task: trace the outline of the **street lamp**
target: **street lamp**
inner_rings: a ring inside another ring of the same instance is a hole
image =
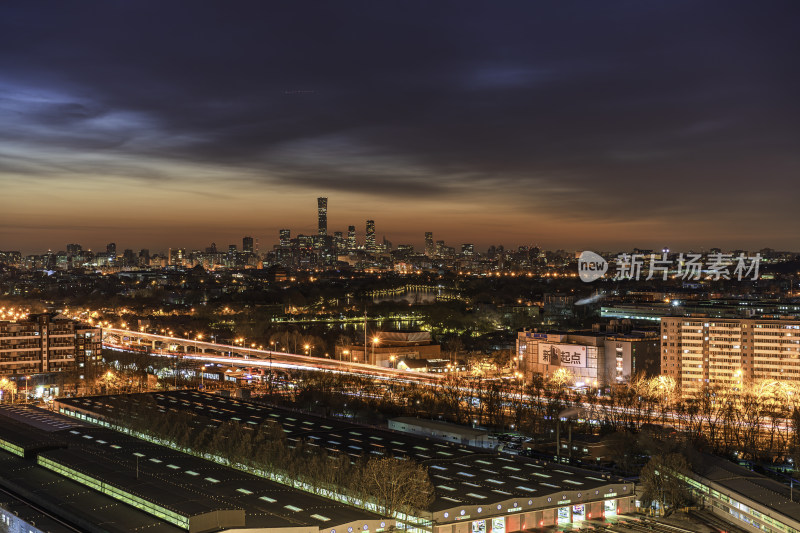
[[[372,338],[372,359],[373,365],[375,362],[375,346],[380,342],[380,338],[376,336]]]
[[[309,355],[310,344],[305,344],[304,347],[305,351],[305,355]]]
[[[206,368],[206,366],[202,366],[201,369],[201,389],[204,389],[204,372]]]
[[[391,368],[395,369],[395,359],[396,359],[394,354],[393,353],[390,357],[391,364]]]
[[[26,390],[25,402],[27,403],[29,399],[29,389],[28,385],[30,377],[31,376],[25,376]]]
[[[112,378],[113,380],[114,375],[111,370],[110,370],[106,372],[105,377],[105,386],[106,390],[105,393],[108,394],[109,392],[109,388]]]

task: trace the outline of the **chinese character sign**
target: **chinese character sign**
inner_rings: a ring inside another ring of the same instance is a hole
[[[586,367],[587,356],[586,358],[587,347],[583,346],[564,344],[559,344],[539,343],[539,357],[540,363],[557,366],[574,367]]]

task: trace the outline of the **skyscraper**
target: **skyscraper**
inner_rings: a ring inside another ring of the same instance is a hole
[[[376,243],[375,238],[375,224],[374,220],[366,220],[366,226],[365,249],[370,251],[374,251]]]
[[[116,243],[111,243],[107,244],[106,248],[107,254],[111,257],[116,257]]]
[[[324,197],[318,197],[318,236],[327,236],[327,203],[328,199]]]
[[[435,248],[433,238],[433,232],[425,232],[425,254],[429,257],[435,256]]]
[[[355,250],[357,246],[356,237],[356,230],[354,225],[348,226],[348,231],[347,246],[349,250]]]
[[[279,229],[279,243],[282,248],[289,248],[291,244],[291,229]]]
[[[242,250],[246,253],[253,253],[254,251],[254,245],[253,247],[254,242],[253,237],[246,236],[244,237],[243,238],[243,245]]]

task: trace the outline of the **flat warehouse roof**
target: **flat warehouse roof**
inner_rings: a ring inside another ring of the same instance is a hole
[[[501,455],[483,450],[428,439],[409,434],[353,424],[345,420],[328,419],[248,401],[186,390],[151,394],[161,408],[186,411],[208,418],[218,424],[231,420],[255,426],[267,422],[281,424],[291,444],[303,439],[313,446],[326,449],[331,452],[346,453],[355,459],[363,455],[408,457],[427,467],[435,488],[436,499],[432,507],[434,511],[447,509],[457,506],[499,503],[517,497],[528,499],[566,491],[593,491],[612,484],[622,483],[622,479],[606,477],[598,473],[516,456]],[[114,408],[107,397],[72,398],[63,402],[103,415]],[[119,401],[137,401],[140,395],[114,397]]]
[[[487,438],[489,434],[487,431],[475,429],[447,422],[433,420],[413,417],[397,417],[389,420],[392,422],[409,425],[436,431],[455,433],[472,438],[486,436]]]
[[[0,450],[0,470],[3,474],[0,483],[5,488],[17,494],[27,493],[26,497],[35,498],[38,505],[43,507],[71,524],[76,524],[79,530],[90,530],[78,522],[83,521],[87,524],[103,524],[93,531],[105,531],[109,533],[127,533],[131,531],[147,531],[151,533],[176,533],[184,531],[161,520],[95,491],[89,490],[84,486],[39,466],[32,462],[4,452]]]
[[[0,409],[0,449],[7,451],[20,456],[26,455],[33,451],[47,449],[55,447],[64,446],[62,442],[51,434],[30,426],[26,424],[7,417],[5,409]]]
[[[41,456],[100,480],[125,489],[129,492],[184,515],[191,515],[222,509],[245,509],[246,527],[278,528],[283,527],[310,527],[325,528],[355,521],[381,521],[378,515],[342,504],[204,459],[109,429],[93,426],[87,426],[58,432],[68,444],[68,449],[45,452]]]
[[[790,488],[775,480],[749,470],[725,459],[709,455],[702,454],[702,463],[695,467],[696,475],[721,486],[731,493],[738,494],[795,520],[800,522],[800,503],[792,501]]]
[[[21,422],[28,426],[47,432],[52,432],[86,425],[74,420],[36,407],[25,405],[10,405],[0,407],[0,414],[11,419]]]

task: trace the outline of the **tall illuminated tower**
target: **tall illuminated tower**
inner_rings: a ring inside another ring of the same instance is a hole
[[[350,250],[354,250],[357,248],[356,235],[356,229],[354,225],[348,226],[347,248]]]
[[[284,248],[289,248],[291,245],[291,233],[290,229],[280,229],[279,234],[280,246]]]
[[[425,232],[425,254],[429,257],[433,257],[435,254],[435,248],[433,238],[433,232]]]
[[[318,236],[327,236],[327,205],[328,199],[325,197],[318,197]]]
[[[242,250],[246,253],[254,253],[254,241],[253,237],[248,236],[244,236],[246,237],[243,237],[243,245]]]
[[[374,220],[366,220],[366,226],[365,249],[370,251],[374,251],[376,243],[375,238],[375,224]]]

